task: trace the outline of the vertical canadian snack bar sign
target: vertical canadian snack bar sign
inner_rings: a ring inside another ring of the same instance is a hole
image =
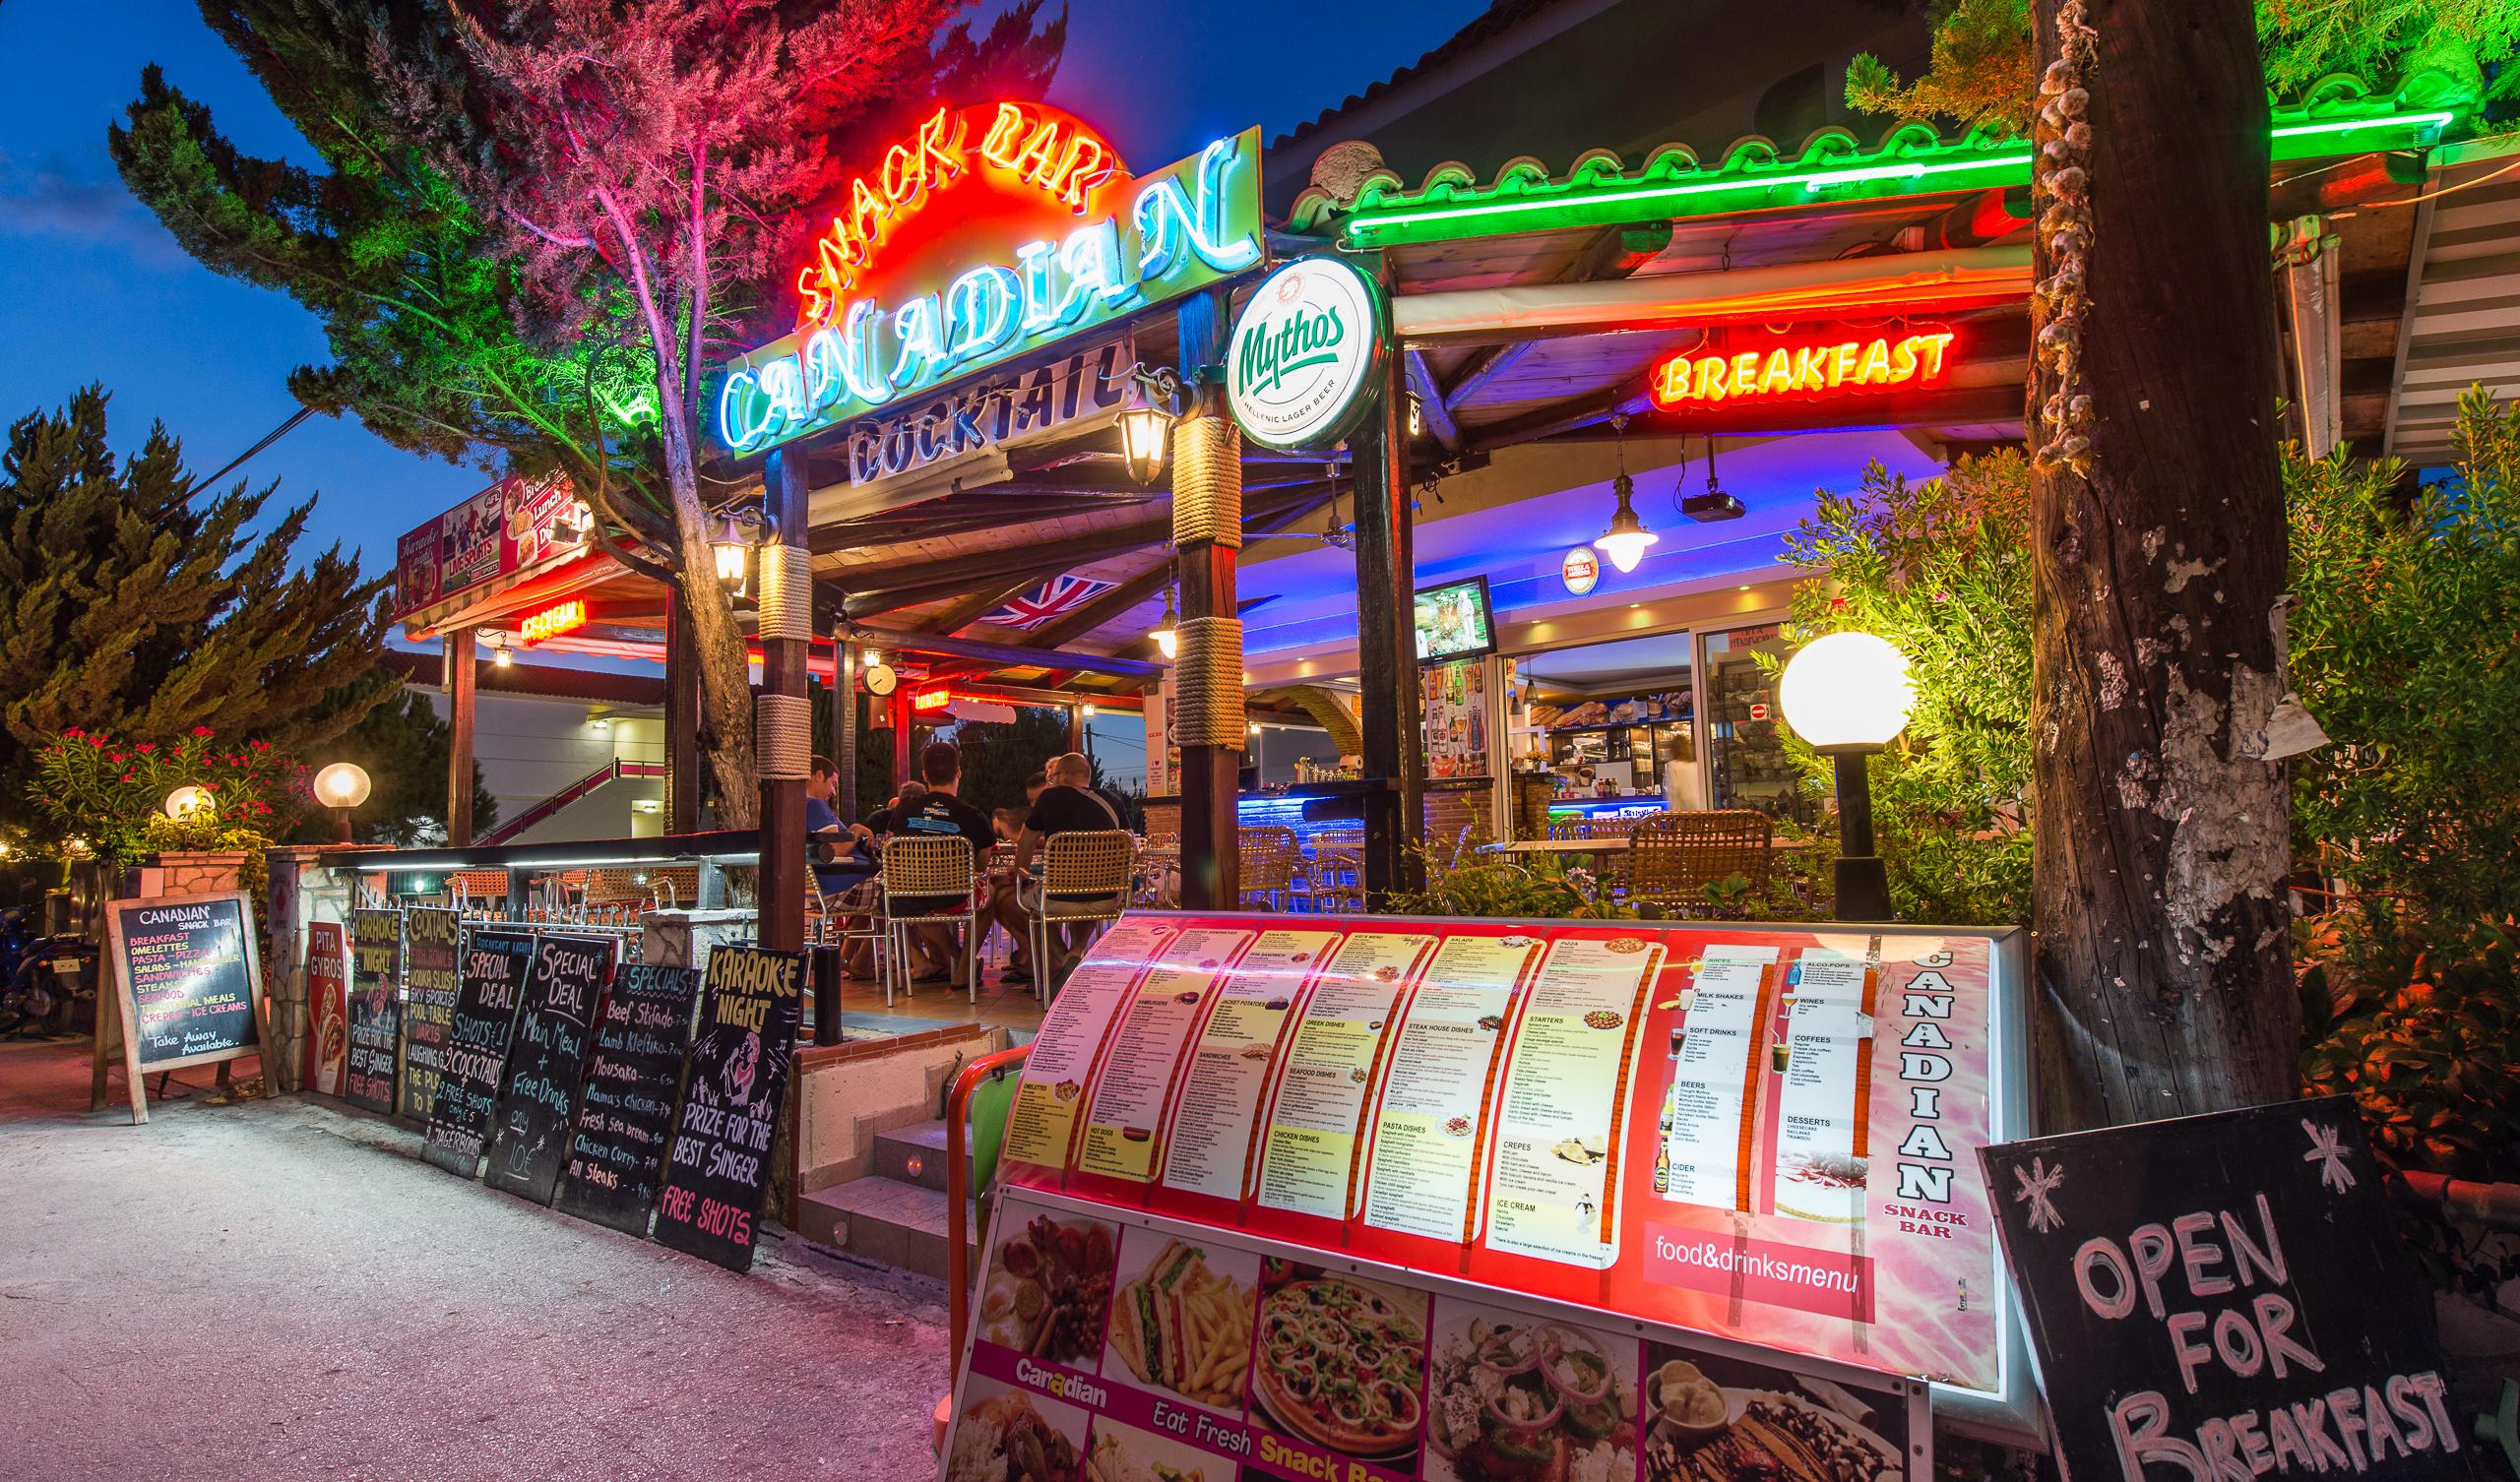
[[[2073,1478],[2238,1478],[2321,1474],[2389,1479],[2469,1478],[2468,1451],[2450,1408],[2427,1288],[2414,1277],[2385,1206],[2382,1180],[2351,1098],[2333,1097],[2014,1142],[1982,1149],[2062,1459]]]
[[[750,1268],[760,1208],[768,1186],[770,1149],[782,1110],[801,1010],[806,957],[801,954],[723,946],[712,950],[706,966],[700,1023],[689,1057],[688,1081],[660,1200],[655,1237],[661,1243],[742,1272]]]
[[[402,912],[388,909],[351,912],[352,982],[347,1014],[347,1073],[343,1095],[353,1104],[389,1116],[396,1108],[400,1008],[399,993]]]

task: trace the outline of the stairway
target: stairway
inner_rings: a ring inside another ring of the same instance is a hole
[[[799,1231],[806,1239],[878,1263],[944,1280],[947,1274],[946,1123],[937,1119],[877,1135],[873,1143],[875,1170],[867,1176],[808,1194],[798,1201]],[[976,1262],[980,1229],[976,1206],[967,1224],[967,1250]]]

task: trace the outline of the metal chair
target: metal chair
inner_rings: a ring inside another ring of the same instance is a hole
[[[1241,903],[1247,906],[1265,901],[1274,910],[1288,910],[1297,878],[1306,867],[1293,831],[1290,826],[1246,826],[1237,830]]]
[[[1315,911],[1324,913],[1354,911],[1363,909],[1361,880],[1362,833],[1351,831],[1322,831],[1311,837],[1312,852],[1306,892]]]
[[[816,945],[840,948],[844,963],[851,944],[865,942],[879,976],[887,975],[886,963],[892,960],[884,915],[884,897],[880,876],[868,877],[827,896],[809,871],[807,881],[811,938]]]
[[[883,918],[890,960],[885,975],[887,1007],[891,1007],[897,982],[904,997],[912,996],[910,973],[912,928],[926,924],[963,926],[968,947],[963,956],[969,1000],[976,1004],[979,916],[974,887],[974,851],[969,840],[959,835],[899,834],[884,846],[879,876],[883,895]],[[951,900],[953,905],[929,911],[914,905],[921,900]]]
[[[1626,898],[1632,903],[1707,910],[1706,886],[1737,875],[1747,878],[1754,889],[1767,879],[1772,852],[1772,820],[1753,809],[1669,813],[1635,823],[1630,832],[1631,845],[1624,864]]]
[[[1019,876],[1015,885],[1019,902],[1027,909],[1036,1000],[1046,1004],[1055,961],[1050,951],[1054,927],[1115,921],[1127,909],[1133,881],[1135,839],[1122,830],[1055,834],[1044,841],[1041,872],[1038,882]]]

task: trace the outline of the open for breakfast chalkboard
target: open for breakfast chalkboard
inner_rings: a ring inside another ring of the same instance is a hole
[[[527,934],[481,929],[467,937],[458,973],[458,995],[451,1019],[445,1060],[428,1117],[422,1153],[424,1160],[470,1180],[477,1174],[505,1075],[512,1034],[535,954],[535,939]]]
[[[689,1075],[659,1205],[655,1236],[659,1242],[741,1272],[751,1266],[759,1211],[767,1189],[770,1148],[781,1113],[801,1009],[806,958],[802,954],[720,945],[708,957],[700,1021],[690,1055]]]
[[[569,1145],[576,1100],[590,1046],[593,1023],[613,962],[614,944],[608,939],[543,935],[536,943],[508,1054],[504,1084],[494,1116],[485,1184],[545,1205],[551,1202]]]
[[[269,1039],[260,996],[251,905],[243,892],[119,899],[106,904],[109,964],[115,987],[96,1024],[91,1109],[102,1104],[109,1036],[118,1032],[135,1124],[147,1122],[144,1074],[202,1064],[222,1063],[257,1052]]]
[[[680,1086],[700,973],[687,967],[635,964],[622,967],[607,996],[578,1104],[576,1126],[555,1206],[563,1212],[635,1235],[647,1235]]]

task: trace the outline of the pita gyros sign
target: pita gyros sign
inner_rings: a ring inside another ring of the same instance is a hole
[[[1231,414],[1247,436],[1264,446],[1278,450],[1322,449],[1343,440],[1359,421],[1376,386],[1382,346],[1380,290],[1373,281],[1337,258],[1309,258],[1288,264],[1266,278],[1253,293],[1236,322],[1228,351],[1227,389]]]

